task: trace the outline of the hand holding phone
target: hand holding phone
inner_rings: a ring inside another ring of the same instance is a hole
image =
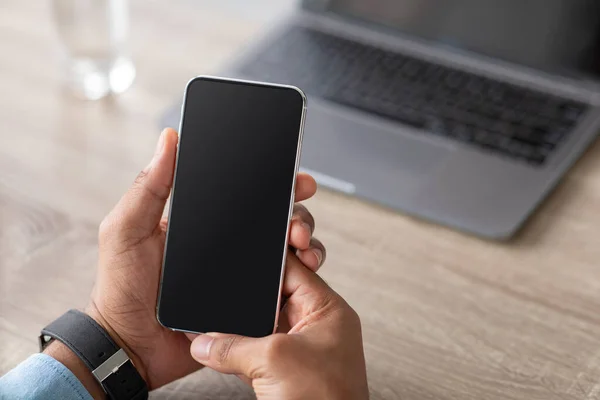
[[[290,219],[293,205],[295,180],[298,166],[306,104],[306,98],[300,90],[294,87],[199,76],[188,83],[183,107],[179,149],[173,188],[157,314],[158,321],[170,329],[191,332],[226,332],[258,337],[274,333],[280,306],[280,296]],[[248,265],[249,255],[260,251],[261,257],[257,265]],[[213,305],[199,312],[195,304],[208,301]],[[254,234],[249,237],[245,229],[251,229]]]
[[[283,292],[287,299],[286,306],[282,312],[281,322],[287,329],[279,329],[277,334],[261,338],[253,338],[217,333],[209,333],[195,337],[190,349],[192,356],[202,364],[223,373],[236,374],[253,387],[258,400],[275,399],[297,400],[314,399],[368,400],[369,396],[361,331],[360,319],[354,310],[314,272],[302,265],[296,257],[289,253]]]
[[[104,219],[99,230],[99,255],[96,280],[86,312],[105,328],[129,356],[152,390],[199,369],[199,365],[189,354],[190,339],[183,333],[170,330],[159,324],[156,318],[156,308],[166,231],[166,221],[163,217],[164,208],[171,190],[177,150],[178,135],[174,129],[165,129],[160,136],[154,155],[119,202]],[[289,245],[299,249],[297,255],[308,268],[316,270],[320,264],[315,258],[314,251],[324,255],[325,250],[322,244],[311,235],[315,225],[310,212],[296,203],[289,234]],[[316,191],[316,182],[309,174],[299,173],[296,179],[295,201],[300,202],[313,196]],[[246,264],[260,269],[261,252],[249,254]],[[252,227],[238,226],[248,237],[253,235]],[[198,309],[205,307],[199,302]],[[205,308],[212,307],[210,302]]]

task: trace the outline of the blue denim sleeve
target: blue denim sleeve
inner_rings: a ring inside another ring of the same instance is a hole
[[[16,367],[0,378],[0,400],[33,400],[50,399],[73,400],[94,400],[85,388],[70,370],[53,358],[45,354],[36,354],[31,356]]]

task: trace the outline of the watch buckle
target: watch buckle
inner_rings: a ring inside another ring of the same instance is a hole
[[[91,372],[97,380],[101,383],[112,374],[118,371],[119,368],[128,361],[130,361],[130,359],[125,351],[121,348],[98,367]]]

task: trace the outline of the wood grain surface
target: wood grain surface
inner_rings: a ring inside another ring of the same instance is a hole
[[[514,240],[504,243],[483,241],[322,189],[308,204],[317,219],[317,234],[328,246],[328,260],[322,273],[326,280],[350,302],[362,318],[372,399],[458,399],[581,400],[600,399],[600,145],[595,144]],[[121,96],[93,103],[75,100],[63,89],[59,45],[47,1],[0,0],[0,375],[37,350],[36,337],[42,326],[71,307],[84,307],[95,274],[97,226],[151,156],[159,131],[159,115],[180,95],[186,81],[194,75],[211,72],[243,46],[246,41],[291,6],[290,1],[132,1],[132,48],[139,75],[133,87]],[[249,399],[252,393],[235,378],[203,370],[151,394],[154,399]]]

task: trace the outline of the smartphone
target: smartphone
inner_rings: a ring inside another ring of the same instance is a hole
[[[202,76],[189,81],[185,91],[178,152],[171,201],[157,311],[158,321],[169,329],[195,333],[220,332],[259,337],[271,334],[276,330],[285,265],[290,220],[293,208],[295,183],[299,160],[306,109],[306,97],[300,89],[291,86]]]

